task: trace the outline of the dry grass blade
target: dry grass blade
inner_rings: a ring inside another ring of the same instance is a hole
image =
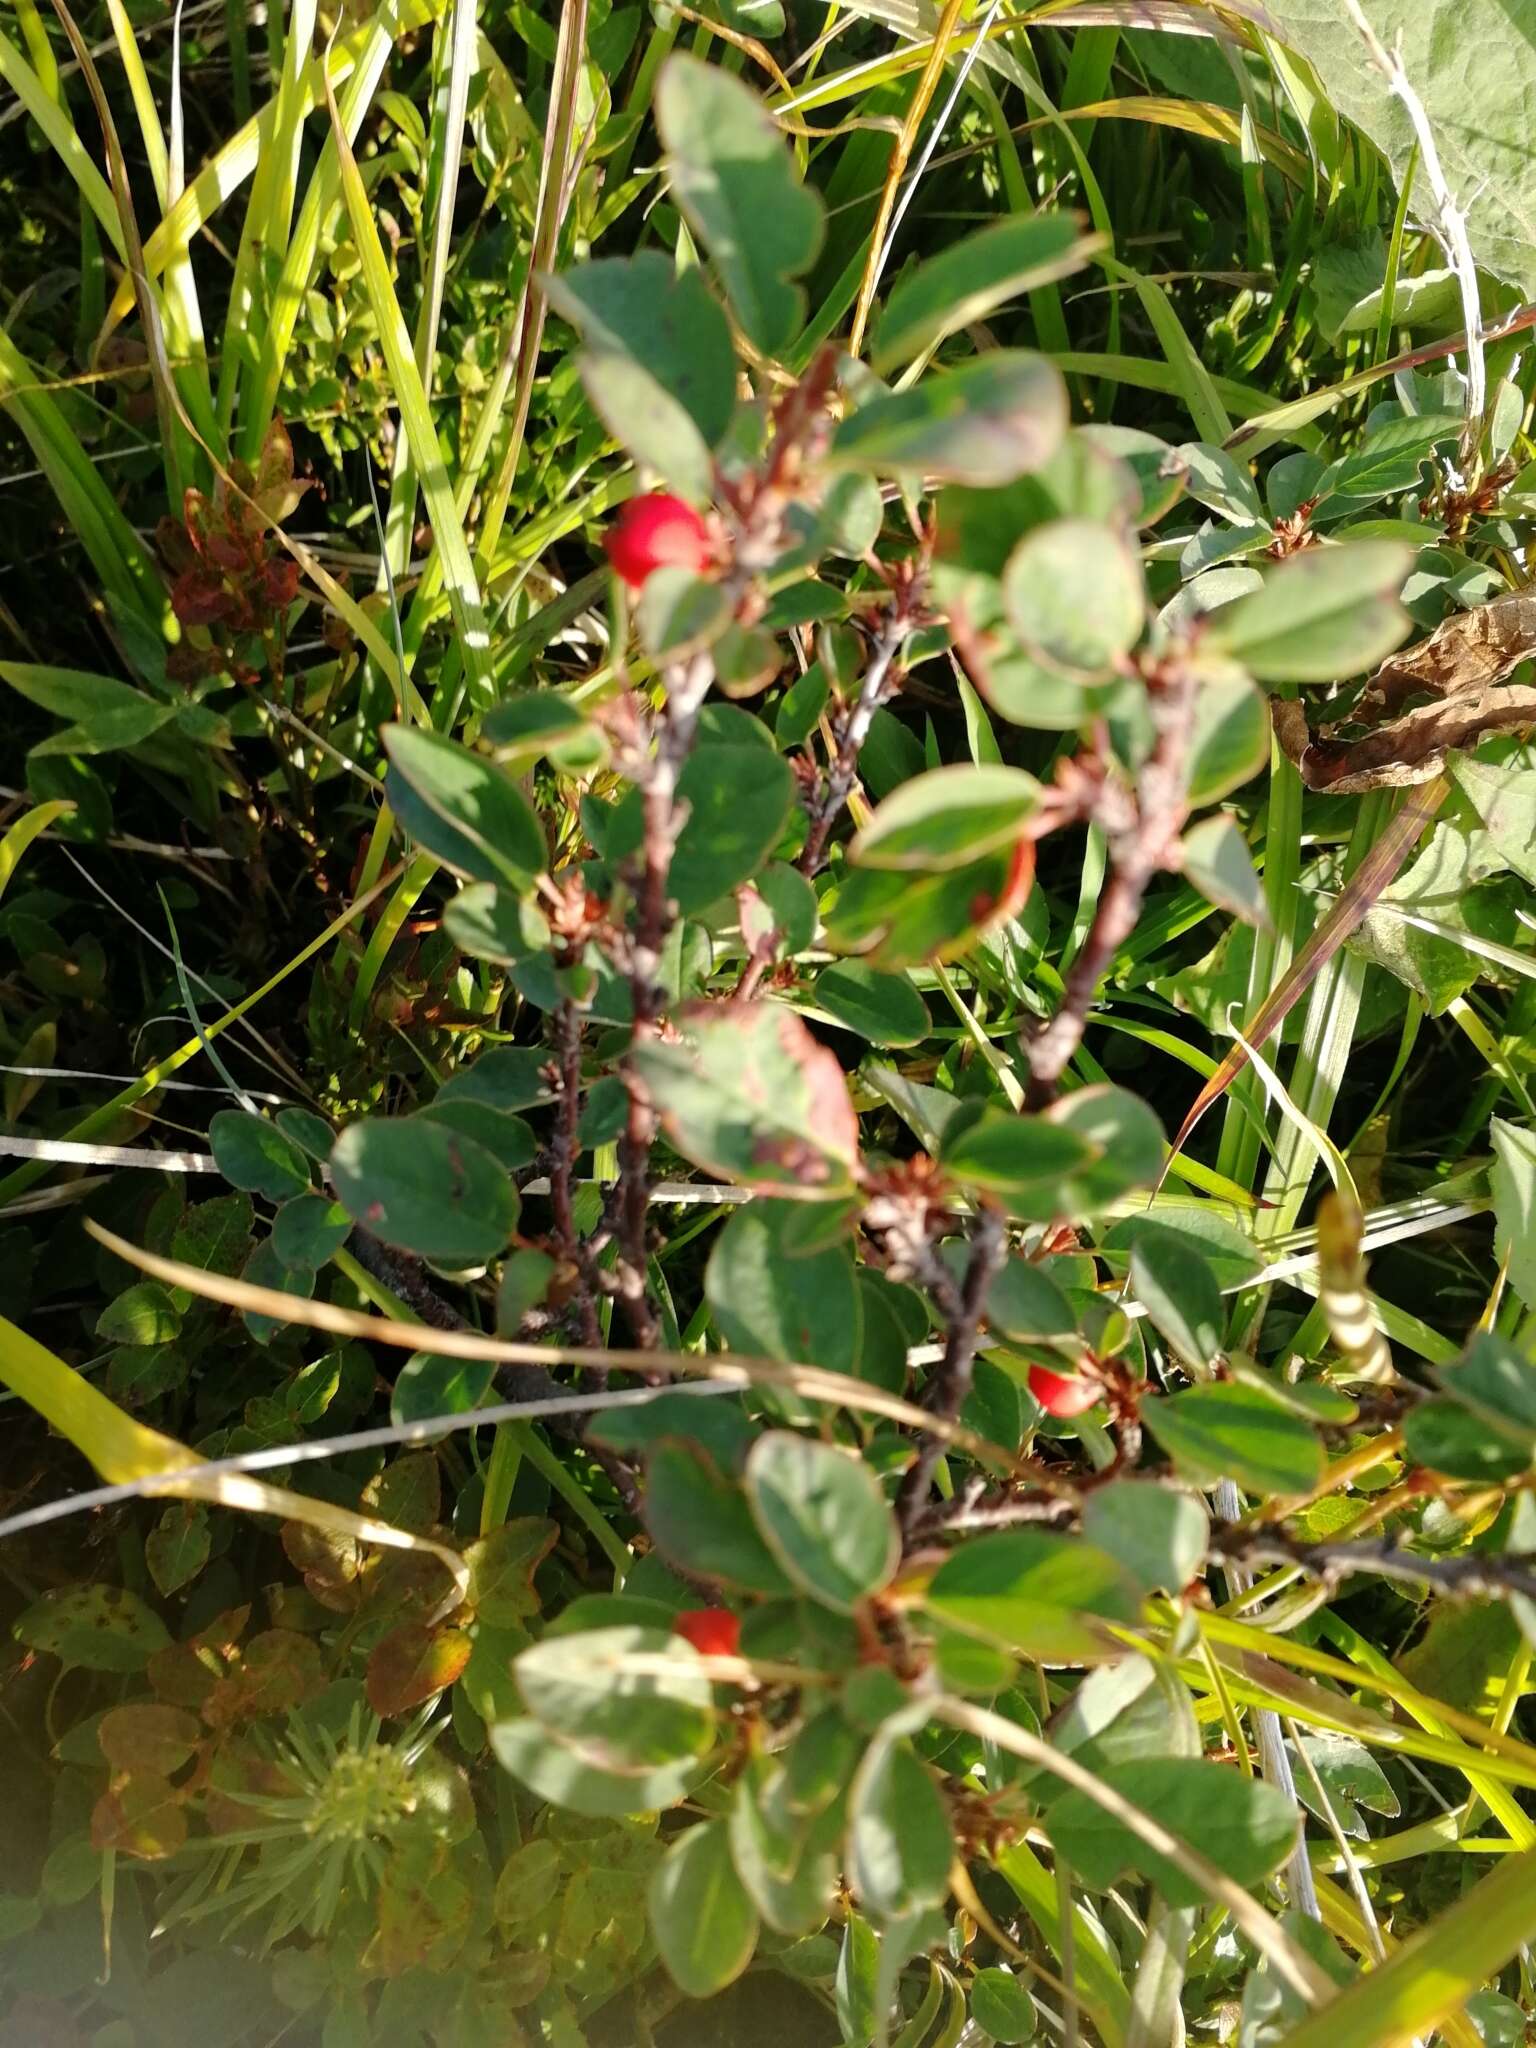
[[[659,1368],[685,1374],[781,1388],[799,1395],[870,1413],[944,1439],[998,1470],[1015,1470],[1014,1456],[959,1424],[949,1423],[914,1404],[871,1385],[825,1369],[724,1352],[705,1354],[632,1349],[532,1344],[487,1336],[472,1330],[432,1330],[430,1348],[438,1356],[542,1368],[560,1364],[652,1372]],[[170,1285],[241,1310],[414,1352],[422,1348],[424,1327],[262,1287],[159,1256],[129,1242],[89,1218],[84,1226],[96,1240],[132,1266]]]
[[[1172,1142],[1170,1159],[1181,1150],[1202,1118],[1249,1063],[1249,1046],[1262,1046],[1312,984],[1326,963],[1359,925],[1381,892],[1388,886],[1449,793],[1451,785],[1445,776],[1415,789],[1367,853],[1282,980],[1201,1089]]]

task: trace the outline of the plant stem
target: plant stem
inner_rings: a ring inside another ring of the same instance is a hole
[[[978,1331],[990,1285],[1006,1253],[1006,1222],[999,1209],[980,1208],[955,1314],[951,1316],[942,1360],[925,1390],[923,1405],[948,1422],[956,1420],[971,1390]],[[917,1458],[903,1480],[896,1506],[904,1529],[910,1532],[926,1509],[934,1473],[944,1446],[939,1438],[927,1435],[920,1442]]]

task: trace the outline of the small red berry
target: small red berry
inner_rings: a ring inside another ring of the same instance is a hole
[[[1094,1380],[1079,1376],[1064,1376],[1039,1366],[1032,1366],[1029,1371],[1028,1384],[1030,1393],[1045,1412],[1059,1419],[1068,1419],[1084,1413],[1100,1401],[1104,1389]]]
[[[662,566],[677,566],[696,571],[704,567],[709,557],[708,536],[703,521],[688,503],[668,493],[654,493],[626,501],[603,545],[613,568],[632,589],[639,589],[653,571]]]
[[[673,1631],[684,1638],[703,1656],[735,1656],[739,1651],[740,1619],[736,1614],[724,1609],[683,1610],[674,1617]]]

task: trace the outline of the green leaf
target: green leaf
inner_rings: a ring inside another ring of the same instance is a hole
[[[1148,1311],[1153,1323],[1183,1361],[1209,1368],[1221,1351],[1226,1321],[1217,1280],[1208,1263],[1182,1234],[1149,1223],[1136,1233],[1129,1258],[1132,1289]]]
[[[1019,1255],[1011,1256],[993,1280],[987,1295],[986,1314],[990,1329],[1010,1341],[1029,1342],[1071,1335],[1077,1331],[1077,1318],[1068,1299],[1054,1279],[1038,1265]]]
[[[1181,868],[1186,878],[1211,902],[1257,927],[1267,927],[1270,921],[1262,884],[1240,827],[1224,812],[1201,821],[1186,831],[1181,842]]]
[[[1004,1967],[989,1967],[978,1972],[972,1981],[970,1993],[970,2015],[974,2026],[995,2043],[1012,2045],[1030,2041],[1036,2032],[1037,2016],[1033,2000],[1023,1982]]]
[[[707,448],[713,448],[723,437],[735,409],[737,366],[728,323],[696,267],[679,269],[671,257],[655,250],[583,263],[546,280],[551,305],[578,329],[589,346],[629,357],[662,392],[685,411]]]
[[[793,774],[784,758],[758,746],[704,743],[694,749],[678,780],[678,799],[688,810],[669,871],[668,891],[685,917],[706,909],[761,873],[783,834],[796,800]],[[637,794],[621,803],[610,833],[606,854],[617,861],[639,851],[643,828],[642,807]],[[657,572],[646,585],[647,593],[663,572]]]
[[[603,732],[573,700],[555,690],[535,690],[497,704],[486,714],[481,726],[481,739],[494,749],[498,761],[512,773],[523,774],[546,756],[557,766],[573,774],[587,773],[606,764],[609,749]]]
[[[1132,1092],[1105,1084],[1075,1091],[1044,1112],[1041,1121],[1069,1133],[1092,1151],[1086,1163],[1065,1173],[1054,1186],[1030,1191],[1016,1190],[1009,1203],[1013,1214],[1021,1219],[1042,1222],[1085,1218],[1101,1211],[1134,1188],[1155,1182],[1161,1172],[1166,1145],[1155,1113]]]
[[[1084,1510],[1083,1533],[1087,1540],[1118,1561],[1145,1592],[1164,1591],[1178,1596],[1202,1566],[1209,1529],[1209,1518],[1198,1500],[1187,1494],[1143,1480],[1119,1479],[1093,1491]]]
[[[964,1186],[981,1188],[1007,1199],[1025,1201],[1032,1214],[1042,1201],[1054,1202],[1058,1189],[1068,1177],[1090,1167],[1101,1155],[1099,1147],[1077,1131],[1043,1116],[1031,1116],[988,1107],[978,1117],[960,1122],[944,1143],[939,1157],[946,1171]]]
[[[355,1221],[386,1242],[429,1259],[468,1265],[495,1256],[505,1245],[517,1223],[520,1202],[510,1177],[493,1155],[458,1131],[429,1118],[366,1118],[348,1127],[338,1140],[330,1162],[338,1199]]]
[[[782,135],[755,95],[737,77],[691,57],[673,54],[662,66],[655,94],[656,123],[667,153],[673,196],[711,256],[741,328],[756,348],[771,356],[781,353],[798,333],[804,318],[804,293],[790,281],[808,269],[822,245],[822,208],[816,195],[801,185]]]
[[[384,727],[382,737],[391,765],[389,798],[405,828],[424,848],[469,880],[509,884],[514,890],[524,890],[549,862],[540,821],[515,781],[493,761],[438,733],[397,724]]]
[[[1268,762],[1270,749],[1270,721],[1265,701],[1246,676],[1226,663],[1213,664],[1202,658],[1189,755],[1189,804],[1195,810],[1225,797],[1261,771]]]
[[[1099,1249],[1118,1277],[1129,1272],[1129,1249],[1146,1230],[1179,1237],[1206,1261],[1223,1291],[1234,1291],[1252,1281],[1266,1262],[1250,1237],[1218,1214],[1211,1213],[1213,1203],[1169,1212],[1170,1221],[1148,1215],[1128,1216],[1114,1222],[1100,1240]]]
[[[545,1517],[520,1517],[502,1524],[468,1548],[465,1554],[471,1575],[469,1596],[479,1620],[496,1628],[527,1619],[539,1612],[540,1600],[533,1584],[533,1573],[554,1548],[560,1536],[559,1525]]]
[[[706,504],[713,492],[714,472],[709,447],[686,406],[664,389],[632,355],[612,349],[587,347],[577,356],[580,375],[593,409],[616,440],[671,489],[694,504]],[[684,638],[685,613],[668,619],[654,598],[648,611],[642,609],[640,627],[648,646],[651,636]]]
[[[1105,1654],[1109,1638],[1090,1624],[1092,1616],[1121,1622],[1136,1619],[1138,1604],[1132,1583],[1116,1559],[1078,1538],[1031,1529],[997,1531],[974,1539],[950,1554],[935,1574],[926,1593],[926,1606],[957,1628],[1000,1643],[1021,1654],[1053,1661],[1097,1660]]]
[[[96,1334],[109,1343],[141,1347],[171,1343],[181,1328],[182,1316],[170,1292],[160,1283],[147,1281],[134,1284],[115,1297],[100,1314],[96,1323]]]
[[[834,950],[856,952],[890,970],[959,957],[970,950],[980,930],[1021,909],[1034,877],[1034,842],[1023,838],[965,865],[935,873],[852,867],[845,869],[834,893],[824,903],[827,942]]]
[[[1142,1421],[1184,1476],[1205,1485],[1228,1477],[1244,1490],[1262,1497],[1307,1494],[1317,1485],[1323,1470],[1323,1449],[1312,1427],[1256,1387],[1212,1382],[1143,1403]]]
[[[1235,527],[1254,524],[1268,528],[1270,523],[1249,469],[1222,448],[1199,442],[1185,443],[1172,452],[1183,473],[1183,487],[1188,495]]]
[[[504,1113],[542,1105],[552,1098],[546,1072],[551,1060],[546,1046],[496,1046],[481,1053],[471,1063],[458,1069],[443,1086],[434,1100],[440,1103],[448,1100],[475,1102]]]
[[[852,1253],[845,1243],[831,1243],[806,1252],[796,1240],[797,1221],[805,1214],[794,1204],[761,1199],[736,1209],[717,1238],[705,1270],[705,1293],[721,1336],[732,1349],[789,1363],[808,1363],[851,1375],[859,1359],[862,1318]]]
[[[1447,412],[1427,415],[1407,415],[1369,431],[1361,447],[1329,464],[1316,484],[1314,494],[1319,500],[1338,498],[1361,504],[1419,488],[1421,467],[1437,443],[1456,441],[1462,426],[1461,417]]]
[[[1010,557],[1003,573],[1002,588],[1006,613],[1030,654],[1077,682],[1089,684],[1106,680],[1141,637],[1147,618],[1146,597],[1139,556],[1119,531],[1086,517],[1051,521],[1025,536]]]
[[[1101,1772],[1102,1782],[1200,1852],[1239,1885],[1252,1885],[1279,1867],[1294,1846],[1298,1830],[1297,1814],[1288,1795],[1262,1779],[1245,1777],[1235,1768],[1201,1760],[1165,1757],[1115,1765]],[[1051,1804],[1047,1825],[1053,1842],[1083,1880],[1096,1889],[1107,1889],[1127,1868],[1151,1881],[1173,1906],[1195,1906],[1205,1901],[1200,1885],[1134,1835],[1083,1792],[1074,1790]]]
[[[440,1124],[465,1136],[491,1155],[509,1173],[530,1165],[538,1154],[539,1144],[526,1119],[454,1095],[445,1100],[441,1094],[415,1113],[423,1120]]]
[[[310,1190],[311,1168],[302,1150],[269,1120],[241,1110],[218,1111],[209,1125],[209,1143],[220,1172],[237,1188],[277,1203]]]
[[[988,852],[1016,843],[1039,800],[1039,784],[1025,771],[1000,765],[959,764],[936,769],[908,781],[880,805],[851,845],[851,857],[864,866],[902,871],[941,872],[966,866]]]
[[[711,1686],[691,1645],[667,1631],[620,1625],[547,1638],[521,1653],[514,1662],[514,1675],[530,1714],[585,1760],[603,1769],[642,1774],[684,1757],[703,1755],[713,1743],[715,1720]],[[633,1670],[629,1661],[665,1659],[665,1668]]]
[[[685,1017],[686,1044],[650,1043],[635,1048],[632,1061],[656,1102],[667,1136],[680,1152],[708,1173],[802,1201],[841,1199],[852,1191],[858,1160],[858,1126],[841,1068],[834,1054],[817,1043],[799,1017],[779,1003],[763,1001],[745,1005],[705,1008]]]
[[[811,1933],[825,1924],[837,1881],[838,1864],[827,1838],[840,1817],[834,1812],[818,1825],[786,1811],[782,1805],[783,1776],[761,1768],[743,1773],[737,1784],[728,1820],[734,1866],[763,1920],[779,1934],[793,1936]]]
[[[1416,1403],[1405,1415],[1402,1426],[1406,1451],[1413,1462],[1449,1477],[1484,1483],[1497,1483],[1527,1470],[1531,1462],[1529,1450],[1490,1430],[1484,1417],[1452,1397],[1436,1397]]]
[[[1489,1123],[1494,1155],[1491,1183],[1498,1255],[1508,1258],[1510,1281],[1528,1305],[1536,1302],[1536,1133],[1494,1116]]]
[[[1362,541],[1311,548],[1281,564],[1267,576],[1263,587],[1207,616],[1204,643],[1234,658],[1260,681],[1333,682],[1368,670],[1401,644],[1413,624],[1397,598],[1412,561],[1412,552],[1394,541]]]
[[[759,1916],[735,1869],[726,1822],[713,1820],[688,1828],[674,1843],[650,1880],[648,1895],[650,1921],[660,1957],[670,1975],[686,1996],[702,1999],[716,1995],[744,1972],[757,1948]]]
[[[739,1469],[747,1450],[758,1435],[758,1426],[749,1419],[735,1398],[701,1397],[681,1389],[660,1392],[642,1406],[597,1414],[587,1428],[587,1440],[623,1453],[646,1452],[669,1437],[690,1440],[705,1449],[724,1471]]]
[[[1086,260],[1092,246],[1079,237],[1077,224],[1070,214],[1054,213],[999,220],[947,247],[898,279],[885,304],[871,354],[871,365],[879,376],[912,359],[946,335],[983,318],[1015,296],[1076,272]]]
[[[770,1431],[755,1442],[746,1461],[744,1485],[753,1517],[770,1550],[796,1586],[831,1608],[847,1612],[889,1583],[901,1555],[895,1520],[876,1475],[856,1453],[849,1455],[827,1444],[785,1431]]]
[[[994,350],[951,371],[929,374],[907,391],[875,396],[844,420],[835,434],[829,460],[834,467],[880,474],[919,473],[941,481],[984,486],[1005,484],[1045,463],[1059,446],[1069,422],[1065,386],[1058,371],[1042,357],[1021,351]]]
[[[317,1270],[325,1265],[350,1234],[353,1222],[339,1203],[315,1192],[293,1196],[282,1204],[273,1220],[272,1239],[277,1256],[287,1266],[308,1266]]]
[[[391,1421],[397,1424],[408,1424],[435,1417],[469,1412],[481,1404],[493,1383],[495,1367],[489,1362],[438,1356],[428,1352],[412,1353],[397,1374],[391,1401]]]
[[[1522,1448],[1528,1458],[1536,1454],[1536,1365],[1510,1340],[1494,1332],[1476,1331],[1461,1362],[1438,1372],[1443,1389],[1512,1445]]]
[[[680,565],[660,566],[647,577],[635,609],[636,626],[642,646],[656,665],[678,662],[707,647],[724,633],[731,620],[731,606],[723,586]]]
[[[39,754],[64,753],[90,755],[133,746],[169,722],[176,714],[176,705],[157,701],[121,682],[96,675],[48,665],[0,662],[0,675],[21,697],[71,722],[64,732],[55,734],[32,750]]]
[[[491,1728],[491,1745],[500,1763],[542,1801],[594,1818],[618,1818],[626,1815],[663,1810],[678,1804],[697,1787],[706,1770],[696,1757],[685,1757],[642,1775],[621,1775],[594,1767],[548,1734],[538,1721],[529,1718],[503,1721]]]
[[[860,961],[842,961],[822,969],[811,986],[811,1000],[817,1009],[870,1044],[885,1047],[907,1047],[921,1043],[932,1028],[926,1003],[907,977],[879,971]]]
[[[762,1593],[786,1594],[793,1588],[761,1537],[740,1487],[722,1477],[703,1451],[678,1441],[658,1443],[648,1459],[644,1507],[646,1524],[660,1553],[682,1571]]]
[[[948,1814],[935,1780],[905,1739],[881,1735],[872,1742],[853,1780],[849,1798],[848,1863],[852,1887],[866,1910],[882,1918],[894,1918],[941,1904],[948,1890],[949,1875],[956,1851]]]
[[[13,1625],[17,1640],[32,1650],[56,1656],[67,1666],[112,1673],[141,1673],[152,1655],[172,1640],[160,1618],[134,1593],[119,1587],[81,1585],[49,1591],[24,1611]]]

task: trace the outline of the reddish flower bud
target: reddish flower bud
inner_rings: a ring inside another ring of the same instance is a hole
[[[1068,1419],[1084,1413],[1100,1401],[1104,1390],[1098,1382],[1086,1377],[1061,1375],[1039,1366],[1031,1366],[1028,1376],[1029,1392],[1045,1412],[1059,1419]]]
[[[654,570],[663,566],[677,566],[696,571],[704,567],[710,554],[705,524],[690,505],[669,493],[654,493],[625,502],[603,544],[613,568],[632,589],[639,589]]]
[[[724,1609],[683,1610],[673,1618],[673,1631],[688,1641],[702,1656],[733,1656],[739,1653],[740,1619],[736,1614]]]

